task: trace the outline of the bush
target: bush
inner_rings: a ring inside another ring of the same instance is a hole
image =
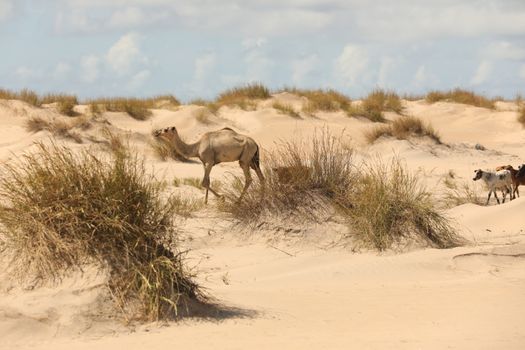
[[[4,89],[0,89],[0,99],[16,100],[20,100],[25,102],[36,107],[41,107],[41,101],[36,92],[28,89],[24,89],[19,92],[15,92],[8,90]]]
[[[76,119],[71,121],[65,121],[58,119],[49,120],[41,117],[30,117],[26,122],[26,129],[30,132],[37,132],[42,130],[46,130],[55,136],[67,139],[71,139],[78,143],[82,143],[83,141],[81,135],[73,131],[73,129],[78,127],[82,129],[88,129],[91,125],[89,121],[83,118]]]
[[[439,135],[430,124],[424,124],[419,118],[411,116],[397,118],[390,124],[380,125],[372,128],[365,132],[365,137],[368,143],[372,143],[382,136],[391,136],[400,140],[403,139],[407,139],[412,136],[428,137],[435,141],[436,143],[441,144],[441,140]]]
[[[294,118],[300,119],[301,117],[295,110],[292,105],[287,104],[283,104],[278,102],[274,102],[272,106],[275,109],[284,114],[286,114]]]
[[[269,89],[263,85],[259,83],[253,83],[242,86],[233,88],[221,93],[217,98],[215,102],[217,109],[224,105],[236,105],[245,110],[249,109],[253,109],[255,106],[255,102],[252,100],[259,99],[266,99],[271,97]]]
[[[366,98],[362,100],[361,105],[350,108],[348,112],[349,116],[362,116],[374,122],[384,122],[385,120],[383,113],[385,111],[392,111],[400,114],[403,108],[402,105],[401,100],[396,93],[385,91],[378,89],[370,93]]]
[[[111,112],[124,112],[126,113],[135,119],[140,120],[146,120],[152,115],[150,109],[162,107],[166,107],[166,104],[173,106],[178,106],[180,103],[173,95],[161,95],[156,97],[139,99],[140,98],[125,98],[121,97],[107,98],[101,98],[85,101],[89,106],[91,113],[96,114],[100,114],[103,110]]]
[[[346,211],[351,220],[353,230],[361,239],[365,243],[379,250],[384,250],[402,243],[406,240],[422,241],[438,248],[447,248],[459,245],[461,241],[455,233],[447,218],[438,210],[431,195],[420,182],[418,174],[410,174],[398,159],[394,158],[388,166],[379,160],[363,165],[360,180],[354,195],[353,208]]]
[[[495,103],[494,99],[489,99],[483,96],[477,94],[471,91],[456,88],[456,89],[448,91],[430,91],[426,96],[426,101],[429,103],[434,103],[440,101],[448,101],[465,104],[471,105],[484,108],[495,109]]]
[[[38,144],[38,152],[31,154],[26,154],[18,164],[4,166],[4,176],[0,181],[0,196],[2,200],[0,215],[5,246],[13,255],[12,273],[21,277],[30,278],[39,277],[43,280],[60,280],[68,271],[82,268],[85,264],[92,263],[100,264],[109,275],[107,285],[113,300],[126,317],[147,320],[163,319],[184,314],[189,303],[205,300],[198,287],[184,268],[181,254],[172,251],[176,246],[176,233],[172,221],[174,209],[173,202],[161,200],[160,185],[147,176],[142,161],[117,153],[111,157],[102,158],[89,150],[76,155],[69,149],[53,145]]]
[[[349,225],[354,236],[366,245],[381,250],[392,248],[407,241],[414,241],[442,248],[451,247],[461,243],[447,219],[438,209],[433,197],[420,183],[419,176],[410,174],[398,160],[394,160],[389,167],[378,161],[360,166],[358,172],[352,160],[352,152],[345,149],[340,140],[325,131],[312,138],[311,144],[285,142],[267,158],[265,186],[257,183],[252,185],[241,202],[237,201],[244,185],[244,177],[235,177],[231,187],[226,193],[226,200],[219,203],[219,208],[229,213],[241,222],[256,226],[266,221],[266,215],[288,218],[295,217],[304,222],[321,222],[335,209]]]

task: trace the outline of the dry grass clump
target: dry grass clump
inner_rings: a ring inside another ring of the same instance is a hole
[[[206,107],[211,113],[216,114],[219,109],[222,106],[217,103],[216,103],[202,99],[194,99],[189,102],[188,105],[194,105]]]
[[[264,187],[257,183],[252,185],[241,202],[237,202],[244,182],[243,177],[235,177],[232,186],[226,193],[226,200],[219,203],[219,207],[244,223],[255,225],[265,221],[265,215],[299,218],[303,221],[321,221],[328,209],[335,208],[350,227],[353,235],[366,245],[382,250],[397,246],[407,241],[414,241],[442,248],[450,247],[461,243],[447,219],[437,208],[437,203],[431,195],[420,183],[418,175],[409,173],[399,160],[394,160],[388,167],[379,161],[372,162],[359,166],[359,172],[352,159],[352,152],[343,147],[339,138],[334,137],[326,131],[315,136],[308,144],[297,142],[286,142],[266,159],[266,180]]]
[[[88,101],[91,110],[95,115],[94,111],[100,111],[100,110],[112,112],[125,112],[133,118],[139,120],[147,120],[152,113],[148,108],[153,108],[152,101],[146,99],[130,98],[124,98],[117,97],[113,98],[102,98]]]
[[[253,100],[266,99],[271,97],[269,89],[263,85],[259,83],[253,83],[242,86],[233,88],[220,93],[215,102],[218,107],[225,105],[230,106],[235,105],[239,107],[244,110],[254,109],[257,103]]]
[[[391,123],[377,126],[365,131],[365,137],[368,143],[372,143],[382,136],[391,136],[401,140],[410,138],[411,136],[428,137],[435,141],[436,143],[441,144],[441,140],[439,135],[432,126],[431,124],[424,124],[422,120],[416,117],[411,116],[399,117]]]
[[[303,107],[303,111],[306,113],[312,114],[318,111],[326,111],[330,112],[342,110],[347,110],[351,104],[351,99],[345,95],[332,89],[324,90],[320,89],[314,90],[304,89],[300,89],[293,87],[285,87],[279,91],[282,92],[286,92],[305,97],[308,99],[308,103]]]
[[[68,271],[81,269],[86,264],[99,264],[108,274],[107,286],[116,305],[127,319],[156,320],[183,315],[191,303],[204,300],[201,292],[184,266],[181,254],[171,250],[176,248],[176,233],[173,224],[174,202],[161,200],[160,185],[146,174],[143,162],[134,157],[116,154],[111,157],[102,158],[90,151],[75,154],[69,149],[53,145],[38,144],[38,152],[24,155],[19,163],[3,166],[4,175],[0,181],[0,218],[4,246],[13,258],[9,268],[15,276],[27,279],[39,278],[43,281],[60,280]]]
[[[81,135],[72,129],[79,128],[84,130],[92,125],[87,118],[80,118],[69,121],[66,121],[58,119],[53,119],[51,120],[33,116],[26,121],[26,130],[34,133],[43,130],[47,130],[54,136],[73,140],[78,143],[82,143],[83,141]]]
[[[0,99],[15,100],[20,100],[25,102],[36,107],[41,107],[41,100],[36,92],[28,89],[24,89],[18,92],[14,92],[10,90],[4,89],[0,89]]]
[[[61,94],[46,94],[41,99],[41,104],[57,103],[58,107],[58,112],[65,115],[70,116],[74,116],[78,114],[74,111],[74,107],[79,104],[77,97],[75,95]]]
[[[190,160],[179,153],[171,142],[167,139],[154,137],[149,143],[151,147],[156,155],[160,160],[165,161],[171,159],[183,162],[189,162]]]
[[[461,241],[445,216],[437,207],[434,199],[421,183],[419,175],[409,173],[399,159],[394,158],[388,165],[380,160],[373,161],[361,167],[362,171],[353,199],[354,206],[346,212],[352,225],[353,231],[364,243],[379,250],[383,250],[400,245],[407,241],[423,242],[439,248],[447,248],[459,245]]]
[[[213,121],[211,120],[212,114],[208,108],[204,107],[197,110],[193,113],[194,116],[197,121],[202,124],[207,125],[213,124]]]
[[[266,213],[271,213],[286,216],[295,216],[303,214],[310,219],[316,217],[320,207],[326,206],[326,201],[337,201],[347,191],[352,189],[355,181],[355,174],[353,170],[352,151],[343,148],[340,139],[323,130],[307,141],[285,142],[274,152],[265,158],[265,175],[266,181],[263,188],[260,183],[254,182],[241,202],[237,204],[237,199],[242,191],[244,180],[243,176],[233,178],[234,186],[226,191],[226,201],[220,203],[221,210],[228,212],[240,220],[253,223]],[[289,169],[288,174],[284,180],[280,169]]]
[[[426,101],[429,103],[434,103],[440,101],[448,101],[465,104],[491,109],[495,109],[495,103],[494,99],[489,99],[483,96],[477,94],[471,91],[455,88],[457,89],[446,91],[430,91],[426,96]]]
[[[353,106],[348,111],[349,116],[361,116],[375,122],[385,122],[383,111],[392,111],[400,114],[403,108],[402,105],[401,100],[398,95],[394,92],[379,89],[373,91],[365,98],[364,98],[359,106]]]
[[[522,124],[522,125],[525,129],[525,107],[521,107],[518,113],[517,121]]]
[[[444,179],[443,183],[446,189],[444,195],[444,201],[446,207],[453,207],[461,205],[467,203],[471,203],[479,205],[483,205],[484,201],[480,194],[480,187],[471,186],[469,182],[458,183],[453,172],[449,172]]]
[[[280,102],[274,102],[272,106],[275,109],[284,114],[286,114],[294,118],[300,119],[301,118],[300,114],[296,112],[292,105],[288,104],[278,103]]]

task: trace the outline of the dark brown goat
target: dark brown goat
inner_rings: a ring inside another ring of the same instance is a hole
[[[519,191],[518,189],[519,185],[525,185],[525,176],[521,177],[517,176],[518,174],[518,170],[514,169],[511,165],[503,165],[505,166],[500,166],[496,168],[496,171],[503,170],[508,170],[511,172],[511,176],[513,184],[513,197],[516,198],[516,194],[517,194],[519,198]]]

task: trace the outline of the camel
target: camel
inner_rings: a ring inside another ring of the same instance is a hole
[[[222,197],[210,187],[210,173],[214,165],[224,162],[231,162],[238,161],[244,173],[245,179],[245,185],[238,201],[241,201],[252,181],[250,170],[251,167],[256,173],[260,181],[264,184],[264,177],[260,168],[259,153],[259,146],[252,138],[245,135],[239,134],[230,128],[225,128],[215,131],[205,133],[197,142],[189,144],[185,143],[180,137],[175,126],[157,130],[152,134],[156,137],[161,137],[169,141],[180,154],[187,158],[198,157],[204,165],[204,176],[202,182],[202,186],[206,189],[205,200],[206,205],[208,201],[208,191],[211,191],[217,198]]]

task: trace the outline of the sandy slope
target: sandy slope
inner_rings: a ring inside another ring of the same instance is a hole
[[[281,231],[272,226],[273,232],[236,233],[229,220],[209,207],[181,224],[187,246],[193,248],[188,260],[200,271],[199,280],[223,304],[236,308],[227,318],[207,320],[187,320],[166,326],[153,324],[139,327],[133,332],[114,321],[95,322],[87,310],[98,310],[102,277],[94,271],[70,278],[57,286],[24,291],[0,272],[0,349],[65,349],[164,349],[171,347],[194,349],[264,349],[271,348],[304,349],[392,348],[407,349],[524,349],[525,342],[525,197],[503,205],[484,207],[468,204],[450,209],[448,213],[455,221],[462,235],[472,242],[464,247],[446,250],[425,249],[403,254],[352,253],[351,248],[333,244],[345,231],[344,225],[332,222],[300,228],[295,232],[289,223],[279,223]],[[194,118],[200,107],[186,106],[175,111],[157,110],[149,121],[137,121],[118,113],[107,116],[113,129],[127,132],[134,147],[145,154],[159,177],[201,177],[202,165],[157,161],[146,143],[152,129],[175,125],[190,142],[206,131],[228,125],[254,137],[266,151],[271,150],[279,139],[306,138],[319,127],[327,127],[355,147],[357,161],[379,154],[387,158],[397,154],[413,170],[420,171],[425,181],[438,193],[444,175],[452,170],[459,181],[471,181],[473,169],[525,162],[525,133],[517,124],[512,106],[503,104],[495,111],[448,103],[427,104],[422,101],[407,102],[407,112],[431,121],[448,146],[436,146],[425,141],[384,139],[371,146],[365,146],[362,132],[372,123],[336,113],[320,113],[317,118],[294,119],[270,109],[271,101],[265,101],[253,112],[225,109],[207,125]],[[3,130],[0,157],[5,160],[29,148],[34,140],[47,140],[46,132],[30,134],[24,130],[24,120],[37,113],[44,113],[51,118],[62,118],[51,110],[35,110],[21,103],[0,101],[0,122]],[[225,164],[214,168],[212,177],[217,178],[239,170],[237,164]],[[296,96],[285,94],[276,98],[298,107],[305,101]],[[95,137],[101,133],[98,125],[88,132]],[[475,150],[474,143],[482,143],[488,150]]]

